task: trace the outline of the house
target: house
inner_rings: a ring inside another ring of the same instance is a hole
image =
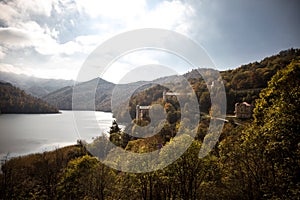
[[[235,116],[238,118],[244,119],[248,119],[252,117],[253,110],[253,106],[250,104],[246,102],[242,102],[244,103],[236,103],[235,106]]]
[[[136,108],[136,120],[142,120],[146,119],[149,115],[149,111],[151,107],[152,106],[143,106],[137,105]]]
[[[172,92],[168,92],[164,91],[163,94],[163,100],[166,101],[168,96],[190,96],[194,94],[192,93],[184,93]]]

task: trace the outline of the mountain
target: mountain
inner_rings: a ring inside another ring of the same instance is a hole
[[[122,84],[115,84],[104,80],[100,78],[98,78],[85,82],[77,84],[76,87],[77,92],[80,93],[80,97],[77,101],[74,109],[79,110],[94,110],[100,111],[111,112],[113,107],[113,109],[118,109],[118,106],[125,106],[124,104],[132,95],[151,87],[157,84],[162,84],[166,82],[177,79],[177,76],[171,76],[169,77],[165,77],[152,81],[140,81],[132,83]],[[68,86],[48,94],[42,98],[44,100],[50,104],[57,107],[62,110],[71,110],[72,108],[73,87]],[[94,93],[95,93],[95,109],[93,102],[88,97]],[[93,88],[92,87],[97,84],[96,94]],[[114,95],[113,101],[112,103],[112,95]]]
[[[58,113],[58,109],[53,106],[51,106],[47,103],[44,101],[40,99],[27,94],[22,90],[18,88],[13,86],[12,84],[4,82],[0,82],[0,109],[1,113]]]
[[[23,74],[19,74],[4,72],[0,71],[0,81],[8,82],[23,90],[27,93],[32,95],[36,97],[41,97],[46,95],[63,87],[70,86],[74,84],[73,80],[52,79],[45,79],[29,76]]]
[[[128,96],[134,91],[141,91],[154,85],[149,82],[142,81],[126,84],[115,84],[104,80],[100,78],[97,78],[86,82],[80,83],[76,86],[76,93],[80,94],[78,98],[74,109],[79,110],[94,110],[94,105],[89,96],[94,93],[95,93],[95,109],[99,111],[111,112],[111,98],[114,94],[114,103],[117,105],[121,105]],[[58,90],[51,93],[41,98],[50,104],[57,107],[62,110],[71,110],[72,108],[73,87],[68,86]],[[96,94],[93,87],[94,85],[97,85]]]
[[[256,99],[259,97],[259,92],[266,87],[268,82],[275,73],[290,63],[294,59],[298,58],[300,55],[300,49],[288,49],[290,50],[281,51],[279,54],[268,57],[259,62],[250,63],[246,65],[243,65],[233,70],[220,71],[226,91],[227,99],[227,112],[232,114],[234,111],[234,103],[239,102],[246,101],[254,104]],[[95,97],[95,109],[102,111],[111,111],[111,98],[114,94],[113,109],[118,109],[114,106],[129,106],[124,104],[125,100],[132,97],[130,95],[135,94],[146,89],[154,86],[158,84],[173,83],[181,78],[178,76],[170,76],[157,79],[153,81],[141,81],[133,83],[123,84],[114,84],[99,78],[93,80],[78,84],[78,92],[80,92],[80,98],[76,104],[76,109],[83,110],[93,110],[94,108],[93,102],[87,98],[90,94],[96,92],[88,87],[92,84],[98,84]],[[202,78],[199,78],[199,70],[203,73],[213,73],[213,71],[209,69],[202,69],[194,70],[183,75],[190,83],[193,87],[197,95],[200,102],[201,112],[209,113],[210,103],[210,99],[207,85]],[[66,87],[48,94],[42,98],[52,105],[56,106],[60,109],[64,109],[68,110],[72,109],[72,95],[73,91],[72,87]],[[158,95],[147,94],[147,99],[155,98],[157,97],[162,98]],[[154,92],[157,94],[162,93],[163,87],[157,87],[159,91]],[[153,102],[157,99],[152,99]]]
[[[259,62],[250,63],[246,65],[243,65],[233,70],[228,70],[220,72],[226,93],[226,110],[227,114],[234,114],[235,104],[241,102],[245,101],[254,105],[259,97],[261,90],[267,87],[268,83],[275,74],[280,70],[284,68],[294,60],[300,58],[300,49],[290,49],[285,51],[281,51],[279,54],[268,57]],[[199,71],[203,74],[210,76],[214,73],[214,70],[201,68],[202,69],[193,70],[183,75],[189,82],[198,98],[201,113],[209,113],[211,107],[210,94],[208,89],[208,85],[212,84],[209,79],[207,84],[202,77],[199,77]],[[135,118],[136,105],[150,105],[154,102],[161,102],[162,98],[162,94],[165,88],[160,86],[154,86],[154,87],[144,91],[132,97],[130,102],[129,109],[132,118]],[[124,112],[121,111],[114,114],[119,119],[123,119]],[[176,77],[173,77],[173,84],[175,81]],[[170,80],[168,76],[165,80]],[[180,87],[180,84],[176,85]]]
[[[80,92],[82,99],[78,99],[81,101],[77,106],[77,110],[93,110],[93,105],[92,105],[90,100],[85,98],[86,97],[90,94],[94,92],[90,89],[92,85],[97,84],[98,84],[97,90],[95,98],[96,98],[96,110],[106,111],[110,111],[110,102],[112,91],[115,85],[115,84],[106,81],[99,78],[98,78],[82,83],[78,83],[77,87]],[[50,104],[56,106],[60,109],[65,110],[71,110],[72,108],[72,103],[73,87],[67,86],[51,93],[43,97],[43,100],[47,101]]]

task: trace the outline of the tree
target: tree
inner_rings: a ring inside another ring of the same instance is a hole
[[[111,127],[110,128],[109,134],[115,133],[119,133],[121,130],[119,127],[117,122],[115,121],[117,120],[114,120]]]
[[[270,190],[270,196],[280,198],[294,198],[299,197],[300,191],[300,139],[299,135],[300,131],[300,78],[300,60],[294,60],[284,69],[279,71],[272,79],[269,83],[267,88],[263,90],[257,103],[256,109],[254,111],[255,124],[260,125],[260,132],[265,142],[264,150],[264,154],[271,167],[274,185]]]
[[[96,198],[98,192],[102,193],[103,188],[97,192],[98,186],[96,183],[97,180],[95,175],[98,173],[99,167],[98,169],[99,164],[96,158],[87,155],[82,157],[75,159],[69,162],[67,168],[66,168],[58,187],[59,194],[59,198],[66,199],[75,199]]]
[[[300,129],[300,117],[299,113],[300,107],[300,65],[299,60],[295,60],[289,65],[276,73],[268,84],[268,87],[261,92],[254,111],[254,122],[240,130],[232,131],[230,136],[225,138],[220,144],[220,162],[223,171],[225,183],[229,188],[234,188],[232,193],[234,198],[251,199],[298,199],[300,192],[300,139],[299,135]]]

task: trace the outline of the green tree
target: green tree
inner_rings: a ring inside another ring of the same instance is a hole
[[[92,170],[96,168],[97,164],[97,160],[96,159],[89,156],[84,156],[77,159],[70,161],[68,165],[62,178],[58,188],[59,192],[59,197],[65,199],[81,198],[82,199],[88,195],[89,191],[86,191],[92,186],[91,181],[93,178],[91,177],[92,171]]]
[[[233,188],[231,198],[248,199],[298,199],[300,194],[300,145],[299,128],[300,120],[299,112],[300,108],[300,65],[299,60],[295,60],[272,77],[271,81],[268,83],[268,87],[261,92],[254,111],[254,122],[241,130],[237,129],[234,131],[220,143],[220,162],[223,174],[224,184],[229,188]]]
[[[260,125],[260,132],[265,142],[264,153],[266,159],[270,165],[270,169],[272,172],[274,186],[268,189],[271,197],[287,198],[295,198],[300,195],[300,139],[299,135],[300,131],[300,79],[300,60],[295,60],[284,69],[279,71],[272,79],[269,83],[267,88],[263,90],[257,103],[256,109],[254,111],[255,124]]]
[[[115,119],[112,123],[112,126],[110,128],[109,134],[115,133],[119,133],[121,130],[119,127],[117,122],[116,121]]]

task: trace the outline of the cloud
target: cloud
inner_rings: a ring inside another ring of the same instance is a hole
[[[74,9],[78,9],[79,15],[76,17],[83,18],[85,14],[94,19],[83,22],[86,24],[90,24],[92,28],[98,28],[100,32],[95,29],[93,35],[91,30],[86,30],[85,36],[94,35],[102,35],[108,33],[113,34],[130,29],[145,27],[152,27],[170,29],[187,29],[188,18],[193,13],[191,7],[179,1],[174,1],[170,2],[164,1],[155,5],[153,9],[149,9],[146,0],[133,0],[129,3],[125,1],[112,0],[110,1],[102,0],[98,1],[90,0],[65,1],[53,0],[43,0],[43,3],[36,0],[15,0],[8,3],[0,2],[0,6],[7,12],[1,12],[0,19],[4,20],[7,24],[7,28],[14,28],[19,29],[19,35],[28,36],[28,31],[39,38],[43,38],[42,34],[48,35],[54,39],[59,39],[57,34],[65,35],[60,29],[65,30],[73,27],[65,27],[65,16],[72,10],[73,15],[77,15]],[[68,25],[75,27],[79,19],[74,16],[68,20]],[[39,18],[33,15],[40,15],[46,17],[42,23]],[[87,27],[76,27],[74,34],[80,29],[84,29]],[[65,42],[75,41],[76,37],[80,36],[80,34]],[[51,14],[53,7],[56,12]],[[60,22],[60,24],[52,24],[55,22]]]
[[[0,46],[0,60],[4,58],[6,55],[4,48]]]
[[[129,54],[125,55],[114,62],[109,67],[102,76],[102,78],[111,82],[117,83],[121,80],[123,76],[133,70],[137,67],[149,64],[159,64],[159,62],[155,56],[153,56],[158,54],[153,52],[147,51],[136,51]]]
[[[12,73],[31,75],[32,76],[44,78],[69,79],[76,79],[77,74],[82,62],[83,62],[84,58],[78,57],[80,58],[63,58],[59,56],[52,56],[49,61],[44,63],[42,68],[41,66],[40,68],[40,63],[36,63],[36,62],[31,60],[31,59],[24,60],[24,63],[19,62],[14,64],[6,63],[5,62],[1,63],[0,64],[0,71]]]
[[[110,34],[106,33],[107,34],[99,35],[82,35],[75,38],[75,40],[76,44],[80,46],[81,50],[82,53],[87,54],[91,53],[95,48],[107,39],[109,38]]]
[[[43,55],[49,55],[62,54],[71,55],[77,52],[81,52],[81,46],[77,43],[72,41],[60,44],[48,34],[40,31],[30,31],[22,29],[14,28],[0,28],[0,39],[1,37],[0,43],[1,43],[9,48],[18,49],[29,47],[33,47],[39,53]],[[43,30],[42,29],[35,27],[39,30]]]
[[[160,28],[172,30],[179,32],[188,36],[192,30],[194,21],[192,19],[195,15],[195,11],[193,7],[186,3],[179,1],[163,1],[153,5],[150,10],[149,5],[144,5],[141,3],[137,12],[133,9],[128,15],[121,13],[116,14],[114,9],[107,9],[110,13],[102,12],[97,5],[93,5],[90,9],[88,4],[84,5],[86,10],[80,11],[88,13],[90,17],[95,19],[95,23],[93,24],[93,28],[100,31],[101,35],[78,36],[75,40],[86,47],[89,46],[92,51],[98,44],[111,36],[125,31],[140,28]],[[161,55],[161,51],[157,54],[147,52],[149,53],[137,53],[126,56],[111,66],[104,76],[105,79],[116,83],[121,79],[123,75],[127,73],[134,67],[149,64],[157,64],[162,63],[162,57],[169,58],[165,55]],[[167,62],[167,66],[173,66],[181,72],[182,72],[182,66],[177,66],[176,62]],[[128,5],[120,6],[123,9],[125,13],[132,8],[127,9]],[[107,19],[106,21],[102,21],[103,17]],[[87,11],[92,8],[91,12]],[[113,2],[111,6],[115,6]],[[109,20],[113,17],[113,21]],[[101,32],[105,32],[105,35]],[[185,72],[187,71],[185,67]]]
[[[33,73],[27,69],[21,68],[23,67],[18,67],[11,64],[4,63],[0,63],[0,71],[5,72],[20,74],[32,75],[31,74]]]
[[[0,11],[1,9],[0,16],[0,21],[4,22],[4,23],[8,24],[12,21],[18,16],[19,16],[19,14],[17,10],[12,6],[9,4],[5,4],[1,2],[0,3]]]
[[[146,49],[148,50],[137,50],[123,56],[117,60],[114,61],[105,72],[102,77],[103,78],[111,82],[118,83],[125,75],[129,73],[133,70],[136,70],[141,67],[145,70],[150,70],[148,76],[139,77],[140,73],[137,77],[131,77],[131,83],[137,79],[144,80],[150,80],[154,75],[151,71],[152,66],[158,66],[162,69],[169,68],[168,73],[167,71],[163,71],[157,76],[154,78],[159,78],[159,77],[171,75],[170,72],[171,70],[173,74],[182,74],[190,70],[191,65],[177,56],[162,50],[152,50]],[[130,80],[126,80],[129,82]]]
[[[17,23],[21,21],[24,21],[29,20],[34,16],[40,16],[49,17],[51,16],[52,8],[55,7],[59,3],[58,0],[45,0],[41,1],[37,0],[13,0],[11,1],[1,1],[0,4],[0,11],[1,9],[0,17],[0,21],[1,21],[7,26],[13,26]]]
[[[11,28],[0,28],[0,36],[1,40],[0,42],[8,46],[8,47],[23,48],[21,47],[31,46],[32,44],[30,37],[31,39],[31,37],[29,33],[23,30],[15,28],[9,27]]]
[[[177,31],[188,36],[195,31],[195,24],[199,24],[196,18],[198,8],[186,1],[160,1],[138,0],[125,1],[113,0],[44,0],[41,2],[38,0],[12,0],[10,1],[0,1],[0,8],[4,11],[0,13],[0,22],[4,22],[2,27],[0,27],[0,43],[6,50],[0,50],[0,57],[7,59],[13,66],[15,63],[13,55],[25,61],[30,58],[36,62],[28,63],[38,66],[33,69],[38,70],[41,76],[43,69],[47,75],[54,74],[49,72],[50,69],[56,71],[63,70],[61,66],[68,66],[63,64],[63,60],[71,58],[79,63],[73,64],[79,67],[84,61],[77,59],[78,55],[85,57],[95,49],[102,42],[119,33],[130,30],[140,28],[160,28]],[[143,64],[151,63],[157,63],[159,59],[152,55],[151,59],[135,54],[130,57],[131,62],[125,60],[121,66],[127,66],[144,58]],[[44,57],[48,57],[46,64]],[[54,62],[60,59],[60,63]],[[195,1],[198,5],[200,1]],[[127,68],[120,67],[122,70]]]
[[[161,1],[155,3],[145,0],[138,0],[126,1],[112,0],[108,1],[104,0],[44,0],[41,2],[38,0],[12,0],[10,1],[0,1],[0,47],[0,58],[9,63],[4,66],[6,70],[19,72],[25,69],[29,69],[26,73],[31,73],[37,76],[47,76],[63,78],[62,76],[74,77],[74,76],[88,54],[92,52],[96,47],[104,41],[117,34],[128,30],[140,28],[161,28],[179,31],[187,35],[191,28],[190,18],[194,15],[193,9],[187,4],[180,1]],[[157,58],[135,54],[119,62],[120,70],[117,71],[127,70],[129,65],[136,64],[158,63]]]
[[[45,32],[45,28],[42,28],[37,22],[30,20],[32,21],[20,22],[14,25],[16,26],[13,27],[28,31],[32,32],[36,32],[43,33]]]
[[[159,1],[133,0],[129,2],[116,0],[108,1],[102,0],[98,1],[88,0],[78,0],[76,3],[77,9],[81,16],[88,16],[88,22],[90,30],[101,35],[104,33],[109,33],[112,35],[125,31],[140,28],[161,28],[178,31],[188,35],[192,28],[193,27],[191,18],[195,15],[195,11],[191,5],[185,2],[176,0],[174,1]]]
[[[16,0],[15,3],[16,7],[23,11],[23,12],[32,14],[33,15],[40,15],[49,17],[51,16],[52,6],[55,3],[57,3],[57,1],[51,0],[42,0],[44,1],[36,0]]]
[[[145,12],[146,5],[146,1],[144,0],[134,0],[128,1],[112,0],[106,1],[108,0],[96,0],[98,1],[90,0],[78,0],[77,3],[77,7],[80,13],[84,13],[88,15],[92,18],[96,18],[99,17],[116,20],[126,20],[134,18],[140,16],[144,12]]]
[[[52,39],[49,35],[34,31],[29,31],[27,30],[10,27],[8,28],[0,28],[0,39],[1,37],[0,43],[1,43],[8,47],[8,48],[19,49],[27,47],[33,47],[40,53],[44,55],[51,54],[53,54],[56,50],[57,46],[56,41]]]
[[[77,52],[82,52],[81,47],[79,44],[73,41],[70,41],[61,45],[59,45],[59,52],[62,53],[69,55],[71,55]]]
[[[75,80],[78,72],[79,71],[75,68],[74,70],[74,66],[72,69],[66,68],[68,67],[54,68],[48,67],[46,68],[38,68],[33,70],[31,74],[32,75],[36,77],[45,78],[63,79],[70,80]],[[64,64],[63,66],[65,66]]]
[[[162,28],[177,31],[185,34],[189,34],[190,29],[192,28],[191,19],[194,15],[195,12],[192,7],[188,4],[184,3],[180,1],[164,1],[154,7],[154,9],[147,12],[140,18],[134,22],[133,21],[133,26],[128,26],[133,28],[136,24],[137,27],[145,27]]]

